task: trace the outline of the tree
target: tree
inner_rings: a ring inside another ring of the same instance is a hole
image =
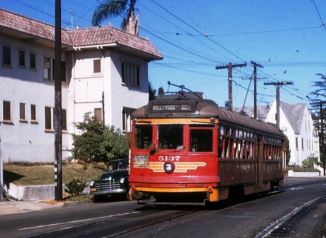
[[[83,122],[77,123],[76,127],[82,132],[78,135],[73,135],[73,145],[74,147],[72,151],[74,158],[82,160],[88,163],[93,162],[103,162],[107,163],[112,160],[127,157],[129,152],[129,147],[125,136],[119,130],[115,130],[114,127],[109,127],[105,126],[102,122],[97,121],[89,116],[89,114],[85,114]]]
[[[324,74],[318,73],[317,76],[320,76],[320,80],[314,81],[312,86],[313,90],[310,94],[311,97],[307,97],[309,98],[311,102],[310,104],[315,114],[314,119],[315,117],[314,124],[318,131],[319,138],[320,144],[320,156],[323,166],[324,170],[324,174],[325,174],[326,166],[326,155],[325,157],[326,149],[326,144],[325,146],[326,138],[325,139],[326,132],[326,128],[325,124],[326,118],[326,108],[325,110],[326,103],[326,75]]]
[[[156,92],[156,89],[153,88],[151,83],[150,81],[148,85],[149,97],[149,101],[150,101],[154,100]]]
[[[123,20],[121,25],[122,29],[132,34],[137,35],[138,35],[139,31],[139,18],[137,14],[135,17],[136,7],[135,9],[136,0],[105,0],[105,2],[103,3],[99,3],[99,4],[96,8],[92,18],[92,23],[94,26],[98,26],[102,21],[108,18],[119,16],[123,16]]]
[[[326,75],[319,73],[318,72],[317,76],[320,76],[320,80],[314,81],[313,82],[312,87],[315,89],[309,94],[313,97],[312,100],[316,99],[319,100],[325,100],[326,98]]]

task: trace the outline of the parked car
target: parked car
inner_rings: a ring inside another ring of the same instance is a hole
[[[90,182],[90,194],[93,195],[93,200],[96,202],[108,197],[116,196],[117,197],[127,198],[129,190],[129,180],[128,182],[129,174],[129,169],[128,171],[129,166],[128,159],[121,159],[112,161],[109,166],[111,170],[102,174],[99,180],[94,180]]]

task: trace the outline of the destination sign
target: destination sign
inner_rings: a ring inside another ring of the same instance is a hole
[[[149,111],[153,113],[162,113],[183,112],[185,113],[192,112],[196,111],[196,102],[192,100],[157,100],[153,101],[149,101]]]
[[[160,105],[153,105],[152,107],[152,111],[155,112],[172,111],[192,111],[192,109],[191,105],[183,104],[165,104],[167,105],[162,104]]]

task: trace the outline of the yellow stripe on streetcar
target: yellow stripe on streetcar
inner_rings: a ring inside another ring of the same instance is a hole
[[[212,124],[216,124],[218,123],[218,119],[214,118],[213,120],[210,118],[154,118],[152,119],[135,119],[135,121],[136,125],[147,124],[162,124],[160,125],[169,124]]]

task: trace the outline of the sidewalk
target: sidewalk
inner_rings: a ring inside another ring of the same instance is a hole
[[[0,216],[3,215],[21,213],[36,211],[47,209],[62,207],[64,204],[64,202],[58,202],[51,200],[53,201],[0,201]]]

